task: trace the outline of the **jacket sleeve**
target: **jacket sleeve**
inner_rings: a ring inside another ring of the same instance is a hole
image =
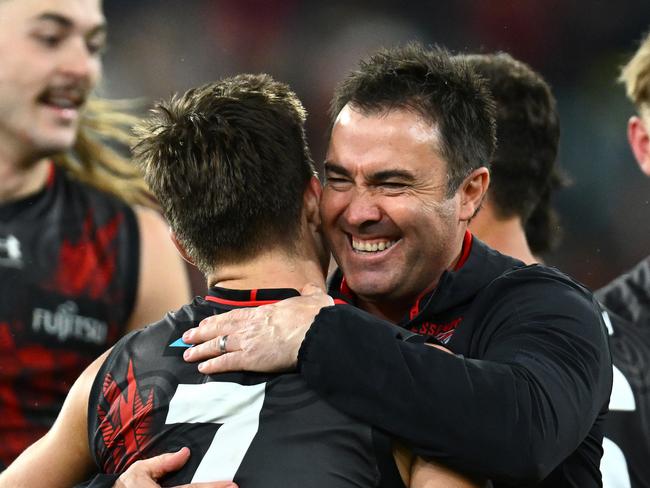
[[[611,365],[606,336],[600,313],[590,294],[579,292],[569,284],[545,280],[519,282],[515,279],[478,300],[472,307],[480,313],[464,320],[460,328],[472,327],[477,331],[472,337],[472,358],[447,353],[423,344],[403,340],[392,325],[350,306],[339,306],[322,309],[308,333],[299,352],[299,370],[309,385],[340,410],[382,429],[412,445],[416,454],[441,460],[452,467],[469,471],[493,480],[517,483],[538,481],[544,478],[583,441],[607,401],[611,388]]]

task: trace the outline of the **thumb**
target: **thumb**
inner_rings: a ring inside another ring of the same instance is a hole
[[[190,457],[190,451],[187,447],[183,447],[179,451],[172,453],[166,453],[143,461],[146,465],[148,471],[152,478],[157,479],[167,474],[178,470],[183,467]]]
[[[319,295],[325,294],[323,287],[318,285],[314,283],[308,283],[300,290],[300,294],[304,296],[307,295],[316,295],[321,294]]]

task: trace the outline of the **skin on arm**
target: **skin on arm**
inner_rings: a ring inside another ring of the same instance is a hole
[[[136,300],[134,309],[128,324],[128,330],[136,329],[158,320],[171,310],[175,310],[190,300],[189,282],[184,264],[177,252],[169,236],[168,226],[162,217],[154,210],[138,206],[135,211],[137,217],[140,235],[140,266]]]
[[[89,365],[77,380],[70,390],[60,413],[51,429],[40,439],[21,454],[0,476],[0,488],[28,488],[36,486],[46,486],[50,488],[68,488],[87,479],[95,468],[94,462],[89,449],[87,431],[87,416],[89,392],[97,372],[108,354],[110,349]]]

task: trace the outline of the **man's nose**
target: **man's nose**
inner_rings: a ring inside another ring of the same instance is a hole
[[[355,189],[351,193],[349,202],[344,213],[347,224],[359,227],[371,223],[380,221],[382,217],[382,213],[376,197],[372,192],[366,189]]]

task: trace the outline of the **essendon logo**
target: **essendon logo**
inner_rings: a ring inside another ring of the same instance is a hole
[[[421,322],[423,323],[415,325],[410,328],[411,332],[418,333],[418,334],[432,336],[444,344],[448,342],[456,329],[463,319],[463,317],[458,317],[449,322],[445,323]]]

